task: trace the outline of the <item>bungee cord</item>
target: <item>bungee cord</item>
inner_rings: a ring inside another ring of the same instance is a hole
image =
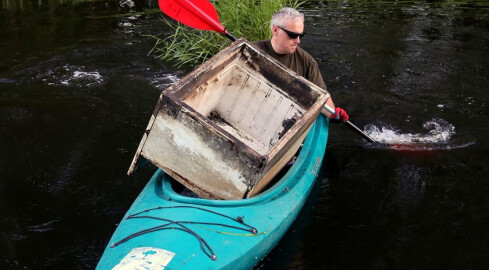
[[[206,225],[219,226],[249,232],[255,235],[258,233],[257,229],[250,225],[244,222],[244,217],[240,217],[234,218],[218,212],[203,208],[192,206],[171,206],[169,207],[157,207],[144,210],[134,214],[128,215],[126,219],[135,219],[140,218],[145,219],[153,219],[163,221],[167,223],[150,228],[138,231],[118,241],[111,244],[110,247],[113,248],[130,240],[139,236],[146,234],[163,230],[180,230],[188,233],[194,236],[199,242],[202,251],[212,260],[216,260],[217,257],[210,245],[196,232],[184,225],[185,224],[191,224]],[[209,222],[191,221],[187,220],[177,221],[157,216],[143,215],[142,214],[157,210],[168,209],[173,209],[175,208],[186,208],[195,209],[206,212],[226,218],[245,227],[243,227],[222,223]]]

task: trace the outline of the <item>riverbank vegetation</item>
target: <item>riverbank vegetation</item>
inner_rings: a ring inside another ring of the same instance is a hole
[[[231,42],[225,37],[212,31],[204,31],[196,30],[176,22],[165,16],[162,20],[171,27],[172,31],[171,35],[164,34],[164,36],[150,36],[156,40],[155,45],[150,53],[155,55],[159,59],[171,62],[177,66],[196,66],[202,63],[228,45]],[[267,39],[271,37],[270,28],[270,20],[273,13],[282,7],[286,6],[297,8],[301,5],[301,2],[294,0],[221,0],[217,1],[212,1],[217,10],[220,21],[235,37],[244,37],[248,40],[256,40]]]

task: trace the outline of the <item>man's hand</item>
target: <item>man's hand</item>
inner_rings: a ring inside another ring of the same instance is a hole
[[[348,121],[349,117],[345,110],[339,107],[336,107],[335,109],[335,113],[330,115],[329,117],[332,119],[341,120],[343,122],[344,122]]]

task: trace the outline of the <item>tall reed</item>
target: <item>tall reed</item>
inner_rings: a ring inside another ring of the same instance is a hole
[[[210,31],[204,31],[196,30],[176,22],[174,20],[163,18],[162,20],[171,27],[173,33],[167,37],[150,36],[156,40],[155,45],[150,53],[154,54],[159,59],[171,62],[177,66],[195,66],[199,65],[228,45],[230,41],[220,34]],[[249,40],[256,40],[267,39],[271,37],[270,26],[269,26],[272,13],[285,6],[297,8],[303,3],[296,0],[221,0],[217,1],[212,1],[218,12],[219,18],[222,24],[236,37],[243,37]]]

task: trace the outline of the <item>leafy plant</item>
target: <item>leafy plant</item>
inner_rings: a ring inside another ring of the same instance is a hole
[[[162,20],[171,27],[173,34],[166,37],[150,36],[156,40],[155,45],[151,51],[159,59],[171,62],[178,66],[188,65],[193,66],[199,65],[218,52],[230,43],[228,39],[221,35],[212,31],[204,31],[196,30],[179,23],[162,18]],[[249,40],[256,40],[267,39],[271,37],[270,26],[271,17],[274,12],[285,6],[297,8],[303,3],[296,0],[220,0],[218,1],[212,1],[217,10],[221,22],[235,37],[243,37]]]

